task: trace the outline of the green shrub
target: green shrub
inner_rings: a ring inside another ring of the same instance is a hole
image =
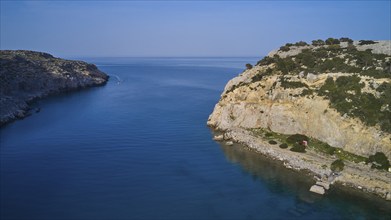
[[[287,142],[291,144],[297,143],[301,143],[304,140],[308,142],[309,140],[310,139],[306,136],[301,134],[295,134],[293,135],[292,135],[287,138]]]
[[[319,39],[317,40],[313,40],[312,43],[313,46],[321,46],[325,45],[325,42],[323,40]]]
[[[297,69],[297,65],[295,61],[293,61],[291,57],[289,57],[282,59],[280,58],[276,59],[276,69],[281,71],[284,74],[288,74],[288,73],[293,71],[293,70]]]
[[[313,90],[309,89],[304,89],[300,95],[300,96],[304,96],[311,95],[313,94]]]
[[[298,41],[300,42],[296,42],[296,43],[292,45],[297,46],[304,46],[309,45],[307,43],[303,41]]]
[[[305,146],[304,146],[300,144],[297,143],[293,144],[293,146],[290,150],[294,152],[298,152],[302,153],[307,151],[305,151]]]
[[[345,165],[343,161],[344,160],[338,159],[336,160],[332,163],[330,167],[333,172],[339,172],[343,170]]]
[[[274,145],[278,144],[277,143],[276,141],[272,140],[271,140],[267,143]]]
[[[246,69],[252,69],[254,67],[250,64],[248,63],[244,66],[246,66]]]
[[[287,147],[289,146],[285,143],[283,143],[278,146],[283,149],[289,148]]]
[[[372,163],[372,168],[387,170],[390,166],[390,162],[389,161],[385,155],[385,154],[381,152],[377,152],[376,154],[369,156],[368,161]]]
[[[290,50],[289,46],[282,46],[281,45],[280,50],[285,52]]]
[[[272,137],[273,135],[274,134],[269,132],[264,135],[267,137]]]
[[[296,61],[302,64],[303,65],[307,66],[309,68],[313,68],[316,64],[316,60],[314,56],[314,55],[311,50],[303,50],[302,53],[298,54],[296,57]]]
[[[353,43],[353,40],[349,38],[345,37],[343,37],[339,39],[341,43],[342,42],[348,42],[349,44]]]
[[[358,51],[354,53],[355,59],[357,60],[355,64],[363,67],[367,67],[369,65],[373,65],[374,61],[374,56],[372,52],[370,51]]]
[[[267,56],[266,55],[263,59],[257,62],[257,65],[261,66],[262,65],[269,65],[273,63],[275,63],[275,59],[271,57]]]
[[[334,82],[333,78],[328,78],[322,87],[319,89],[318,94],[326,97],[330,100],[331,106],[337,110],[342,115],[346,114],[349,116],[356,117],[369,126],[373,126],[378,123],[383,131],[391,131],[391,113],[387,110],[381,111],[382,106],[385,104],[391,104],[391,85],[389,89],[387,86],[381,86],[381,89],[388,90],[381,94],[379,99],[370,93],[362,93],[361,90],[364,86],[364,84],[360,82],[360,77],[356,76],[341,76]],[[351,94],[350,91],[354,91],[354,94]],[[345,100],[351,100],[349,102]]]
[[[321,142],[323,143],[320,143],[316,145],[316,149],[326,154],[330,155],[334,155],[336,151],[336,148],[329,145],[330,144],[325,143]]]
[[[370,40],[360,40],[359,43],[359,45],[363,45],[376,44],[377,42]]]
[[[328,40],[327,38],[325,42],[327,45],[331,45],[340,44],[340,41],[337,39],[332,38],[328,38]]]
[[[284,89],[291,88],[293,89],[298,88],[307,88],[309,87],[305,84],[301,82],[297,81],[288,81],[284,78],[282,76],[281,81],[281,87],[286,88]]]
[[[262,80],[263,76],[264,75],[258,74],[254,75],[252,78],[252,82],[257,82]]]
[[[341,149],[338,149],[335,153],[338,158],[343,160],[355,162],[355,163],[366,162],[368,159],[362,156],[357,155]]]

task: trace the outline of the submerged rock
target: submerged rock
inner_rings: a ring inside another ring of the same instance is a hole
[[[233,142],[232,141],[228,141],[227,140],[226,145],[231,146],[233,145]]]

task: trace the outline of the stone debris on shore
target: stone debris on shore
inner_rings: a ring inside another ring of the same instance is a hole
[[[323,176],[325,177],[321,179],[316,182],[310,189],[311,192],[317,193],[323,195],[326,191],[330,189],[330,185],[332,185],[335,181],[335,177],[334,173],[331,174],[327,176]],[[319,189],[322,188],[323,190]]]
[[[315,193],[323,195],[324,193],[325,195],[325,189],[321,186],[317,185],[313,185],[310,189],[310,191]]]
[[[332,172],[329,168],[323,168],[322,165],[332,163],[334,158],[319,155],[309,150],[305,153],[298,153],[283,149],[270,144],[265,140],[261,138],[253,136],[249,131],[239,128],[233,128],[232,130],[226,129],[223,133],[219,133],[217,136],[221,141],[228,140],[241,144],[253,149],[262,154],[279,161],[287,168],[299,171],[311,172],[316,182],[310,189],[310,191],[323,195],[328,189],[329,191],[331,185],[338,182],[342,185],[354,188],[361,191],[377,195],[387,200],[391,200],[391,173],[372,169],[364,164],[356,164],[346,163],[345,167],[342,173],[336,174]]]
[[[214,136],[213,140],[218,141],[223,141],[224,140],[224,136],[222,135],[218,135]]]

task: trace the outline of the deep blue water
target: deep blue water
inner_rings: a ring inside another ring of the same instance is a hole
[[[391,213],[390,203],[341,188],[334,187],[328,194],[322,197],[307,192],[313,181],[303,174],[284,169],[280,164],[263,157],[242,146],[224,146],[212,140],[212,131],[206,126],[206,122],[227,81],[241,72],[246,62],[255,63],[257,58],[91,58],[86,60],[92,62],[112,77],[106,86],[88,89],[78,92],[51,97],[35,104],[42,108],[41,112],[1,128],[0,205],[1,219],[387,219]]]

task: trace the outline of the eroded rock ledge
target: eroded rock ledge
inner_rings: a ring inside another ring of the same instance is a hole
[[[75,90],[88,87],[103,85],[106,83],[109,77],[98,69],[95,65],[80,61],[67,60],[56,58],[51,55],[46,53],[22,50],[2,50],[0,53],[0,63],[1,67],[0,72],[0,126],[14,120],[26,117],[32,101],[54,94],[62,92]]]

